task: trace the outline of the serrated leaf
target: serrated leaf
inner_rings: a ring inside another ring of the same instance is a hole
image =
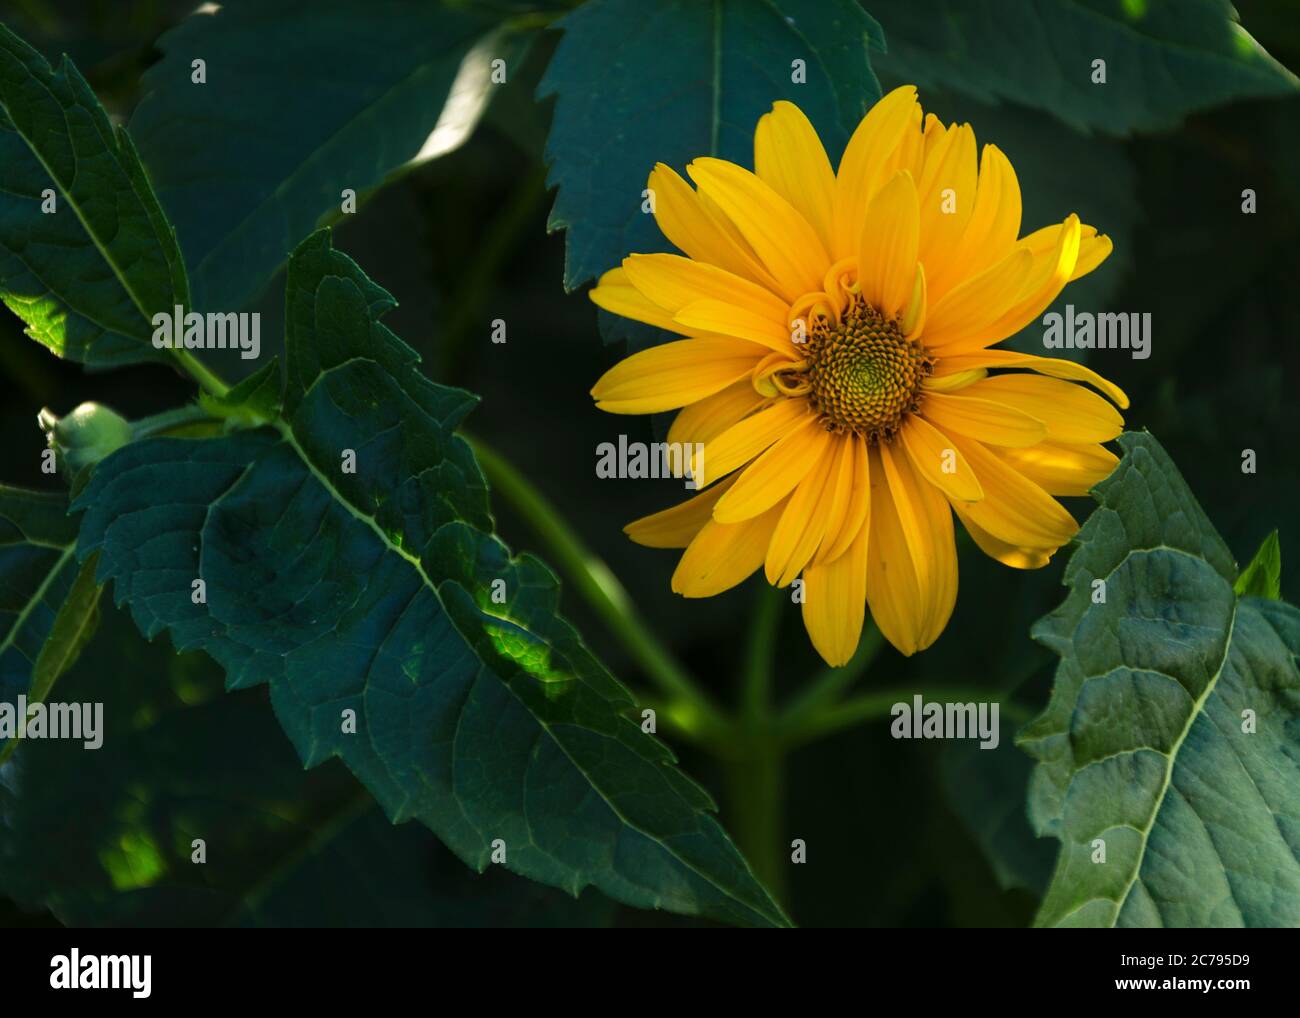
[[[263,288],[300,240],[341,209],[343,189],[353,189],[359,201],[401,169],[457,148],[473,129],[493,90],[491,60],[506,59],[507,76],[521,50],[519,38],[495,31],[495,18],[434,3],[372,0],[360,18],[354,0],[226,0],[215,12],[200,10],[158,41],[165,57],[143,76],[148,92],[131,119],[131,129],[171,221],[177,226],[190,274],[197,308],[226,311],[244,306]],[[206,83],[193,83],[192,60],[205,60]]]
[[[1235,597],[1233,558],[1160,445],[1147,433],[1127,433],[1119,439],[1126,455],[1113,474],[1094,490],[1100,506],[1082,527],[1064,579],[1071,591],[1062,605],[1035,625],[1033,636],[1061,656],[1049,707],[1020,736],[1021,745],[1039,761],[1031,783],[1030,816],[1039,831],[1062,840],[1055,872],[1038,917],[1040,926],[1294,926],[1300,923],[1300,752],[1300,611],[1285,602]]]
[[[869,7],[882,24],[890,51],[880,62],[880,73],[901,74],[920,86],[953,88],[990,104],[1005,99],[1049,112],[1075,127],[1117,135],[1171,128],[1195,111],[1241,99],[1285,95],[1297,91],[1297,78],[1265,52],[1240,24],[1229,0],[1183,0],[1177,3],[1138,3],[1102,0],[871,0]],[[1093,60],[1105,60],[1105,83],[1093,83]]]
[[[641,210],[647,178],[657,161],[681,170],[694,158],[713,155],[752,166],[754,127],[776,99],[796,102],[819,131],[829,154],[835,160],[860,118],[881,93],[867,58],[868,42],[881,43],[878,25],[851,0],[591,0],[559,22],[565,32],[539,88],[539,97],[557,96],[546,156],[550,169],[548,184],[559,189],[548,225],[551,230],[567,229],[565,287],[571,290],[615,265],[628,253],[670,250],[651,217]],[[792,60],[806,61],[806,83],[792,82]]]
[[[0,485],[0,702],[15,710],[21,694],[31,703],[43,701],[56,680],[75,661],[97,625],[100,588],[94,579],[95,562],[78,563],[75,554],[78,521],[68,516],[68,501],[64,495],[31,491]],[[20,740],[0,737],[0,763],[17,748]]]
[[[59,689],[67,702],[102,702],[104,742],[93,751],[70,739],[27,743],[0,780],[0,893],[30,908],[45,908],[68,926],[420,927],[603,925],[611,918],[613,904],[590,890],[578,900],[499,870],[474,875],[420,825],[390,826],[373,801],[337,762],[305,772],[257,691],[222,696],[221,668],[201,654],[175,655],[163,640],[149,646],[127,618],[110,610],[107,623]],[[77,803],[76,837],[66,837],[68,803]],[[193,864],[195,838],[205,841],[205,862]],[[239,751],[231,752],[231,733],[238,733]]]
[[[1264,541],[1249,564],[1238,577],[1234,585],[1234,592],[1243,597],[1258,597],[1276,600],[1281,599],[1281,555],[1278,531],[1274,530]]]
[[[747,924],[782,924],[785,920],[711,815],[709,796],[674,767],[670,751],[625,716],[633,701],[556,612],[558,585],[550,570],[531,556],[512,557],[492,532],[484,482],[468,446],[451,431],[475,402],[466,392],[432,384],[417,371],[417,355],[378,321],[394,302],[320,232],[304,242],[291,258],[287,288],[285,423],[216,439],[139,441],[101,462],[77,505],[85,509],[78,554],[101,553],[101,572],[147,636],[167,629],[178,647],[204,649],[224,666],[231,689],[268,683],[277,717],[308,767],[340,756],[395,822],[419,818],[465,861],[481,871],[503,844],[509,869],[575,893],[590,883],[617,900]],[[344,731],[344,710],[356,711],[356,734]],[[206,584],[206,604],[191,597],[196,578]],[[505,603],[492,597],[495,580],[503,584]]]
[[[42,56],[0,24],[0,299],[27,324],[27,334],[60,356],[99,368],[170,359],[170,354],[151,345],[153,315],[188,303],[188,285],[175,235],[163,215],[128,134],[113,127],[90,87],[66,57],[55,71]]]

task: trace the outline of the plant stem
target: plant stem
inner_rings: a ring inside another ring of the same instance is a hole
[[[738,844],[761,881],[780,904],[785,899],[784,818],[784,749],[772,723],[772,695],[774,675],[774,652],[779,632],[783,593],[765,584],[760,585],[745,661],[740,701],[740,728],[726,763],[728,792],[732,815],[731,829]]]
[[[158,435],[188,425],[211,420],[211,416],[201,405],[192,404],[174,409],[131,422],[133,440],[137,440]]]
[[[726,762],[726,774],[730,814],[727,826],[756,875],[780,906],[784,907],[786,902],[786,864],[783,809],[784,797],[784,748],[769,729],[744,732],[733,757]]]
[[[765,720],[770,716],[774,665],[774,649],[779,632],[780,612],[783,601],[782,592],[764,583],[759,588],[755,614],[751,623],[750,638],[745,664],[741,703],[741,716],[753,720]]]
[[[827,668],[799,695],[791,700],[780,717],[782,728],[796,729],[810,717],[832,704],[864,674],[875,659],[884,644],[883,636],[875,624],[869,621],[852,660],[840,667]]]
[[[984,701],[997,694],[995,690],[954,687],[922,690],[919,685],[862,694],[831,706],[823,707],[809,715],[796,719],[787,716],[781,720],[779,735],[783,746],[789,749],[854,725],[887,717],[896,703],[911,704],[914,696],[921,692],[926,700],[963,703]],[[1030,720],[1032,712],[1021,704],[1006,700],[999,702],[999,713],[1015,723],[1022,724]]]
[[[220,376],[204,365],[189,350],[173,350],[177,363],[208,392],[218,396],[225,396],[231,388]]]
[[[506,498],[537,532],[560,568],[609,628],[615,633],[654,684],[680,703],[672,719],[679,728],[691,728],[713,741],[730,727],[727,719],[655,638],[639,618],[626,591],[608,567],[584,545],[539,491],[503,457],[478,439],[461,434],[469,441],[493,488]]]

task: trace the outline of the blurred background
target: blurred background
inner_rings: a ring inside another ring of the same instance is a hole
[[[137,728],[136,738],[100,752],[93,775],[46,745],[25,745],[15,762],[40,773],[42,796],[7,819],[28,843],[0,855],[0,865],[31,871],[22,903],[0,900],[0,923],[528,923],[691,925],[691,920],[618,908],[588,890],[578,902],[499,871],[475,879],[424,830],[390,827],[336,760],[305,775],[258,689],[227,696],[208,661],[145,642],[105,600],[101,632],[60,688],[63,699],[101,698]],[[1081,309],[1152,313],[1153,356],[1136,361],[1125,351],[1096,351],[1089,363],[1130,393],[1129,429],[1149,428],[1168,451],[1241,563],[1274,527],[1281,531],[1284,597],[1300,596],[1290,557],[1300,541],[1295,380],[1300,332],[1300,99],[1241,102],[1190,117],[1179,129],[1122,139],[1078,133],[1042,112],[921,89],[922,105],[945,120],[970,120],[980,141],[998,142],[1016,166],[1025,200],[1025,233],[1074,211],[1116,240],[1111,261],[1064,297]],[[429,377],[482,395],[466,427],[512,459],[626,585],[650,627],[719,699],[730,699],[761,576],[722,597],[686,604],[668,590],[676,554],[633,546],[620,532],[625,522],[679,500],[680,482],[596,479],[595,447],[620,435],[650,440],[650,423],[596,412],[587,390],[625,350],[603,341],[586,292],[564,293],[564,235],[549,233],[543,152],[552,105],[533,96],[558,32],[534,44],[465,146],[408,174],[338,226],[335,241],[400,302],[386,323],[421,354]],[[807,842],[807,864],[791,867],[788,908],[800,925],[985,926],[1028,924],[1050,871],[1056,842],[1034,840],[1022,813],[1029,762],[1012,743],[1012,731],[1044,705],[1055,659],[1028,639],[1028,626],[1060,601],[1064,553],[1038,573],[1012,572],[966,543],[960,544],[961,591],[950,627],[931,650],[910,660],[885,647],[857,688],[979,688],[1003,702],[1004,739],[996,751],[890,739],[887,719],[844,730],[795,752],[789,760],[785,836]],[[194,395],[191,383],[161,366],[90,375],[23,337],[18,319],[0,309],[0,479],[41,488],[39,409],[64,413],[93,398],[134,419],[175,406]],[[129,121],[159,35],[185,17],[194,0],[0,0],[0,19],[51,59],[68,52],[114,117]],[[1236,5],[1247,28],[1280,63],[1300,70],[1300,6],[1245,0]],[[777,654],[778,694],[797,693],[820,671],[793,604],[782,607]],[[562,608],[613,673],[635,683],[642,677],[583,602],[566,589]],[[212,859],[200,883],[172,861],[188,855],[189,831],[216,823],[237,835],[239,858]],[[266,355],[281,347],[282,277],[257,298]],[[713,761],[675,744],[685,769],[719,797],[723,826],[729,822],[724,783]],[[497,499],[499,531],[512,548],[547,555],[535,533]],[[907,67],[887,57],[873,63],[885,89],[905,79]],[[219,364],[231,380],[252,364],[231,356]],[[508,322],[508,343],[490,343],[490,321]],[[1258,214],[1241,213],[1242,189],[1257,191]],[[1241,473],[1242,450],[1256,450],[1257,474]],[[1090,501],[1066,500],[1081,521]],[[60,801],[90,802],[70,817]],[[867,4],[890,36],[887,13]]]

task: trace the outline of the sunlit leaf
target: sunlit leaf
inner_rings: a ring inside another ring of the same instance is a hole
[[[355,193],[354,207],[400,170],[451,151],[469,136],[495,88],[492,62],[499,59],[506,78],[521,49],[517,37],[496,29],[496,18],[436,3],[372,0],[360,13],[354,0],[227,0],[219,5],[206,5],[158,41],[164,58],[143,76],[147,93],[129,123],[168,215],[177,228],[193,283],[195,305],[205,311],[241,308],[265,286],[299,241],[326,219],[342,216],[345,188]],[[196,83],[194,60],[202,60],[204,83]]]
[[[26,323],[28,334],[61,357],[100,367],[170,359],[171,353],[152,346],[153,315],[189,303],[185,271],[175,235],[162,212],[128,134],[113,127],[94,93],[67,58],[54,70],[41,55],[0,25],[0,299]]]

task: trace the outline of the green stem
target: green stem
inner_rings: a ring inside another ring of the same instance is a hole
[[[207,367],[195,356],[188,350],[179,349],[173,351],[177,362],[189,375],[197,381],[202,388],[216,396],[226,396],[231,387],[217,374]]]
[[[787,750],[855,725],[888,717],[896,703],[911,704],[919,691],[927,701],[963,703],[984,701],[997,695],[993,690],[955,687],[923,690],[913,686],[862,694],[834,705],[823,707],[809,715],[796,719],[785,716],[779,726],[779,738]],[[1032,712],[1021,704],[1006,700],[999,701],[999,713],[1018,725],[1030,720]]]
[[[735,755],[726,763],[726,778],[730,808],[727,826],[756,875],[779,904],[785,906],[787,862],[784,834],[784,749],[771,730],[745,732],[737,747]]]
[[[741,705],[741,716],[754,720],[765,720],[770,716],[774,667],[774,653],[776,641],[779,634],[780,612],[784,599],[780,591],[764,583],[759,588],[755,614],[751,623],[749,644],[745,663]]]
[[[638,616],[625,589],[601,559],[592,554],[535,487],[506,460],[480,440],[463,435],[471,445],[493,488],[511,503],[536,531],[558,566],[660,690],[678,701],[672,720],[677,727],[690,729],[714,743],[730,727],[727,719],[648,630]]]
[[[879,629],[872,622],[868,621],[853,658],[843,666],[825,669],[803,692],[791,700],[781,716],[782,728],[796,729],[808,719],[832,704],[864,674],[883,647],[884,639]]]
[[[211,420],[212,416],[201,405],[191,404],[134,421],[131,425],[133,439],[138,440],[162,434],[180,427]]]
[[[760,585],[745,661],[740,701],[740,726],[726,763],[728,792],[732,815],[730,828],[738,844],[757,875],[779,903],[785,899],[784,816],[784,749],[774,729],[772,711],[775,652],[784,601],[782,592],[765,584]]]
[[[721,729],[710,728],[699,721],[693,706],[682,700],[657,698],[647,690],[641,689],[624,682],[636,704],[643,705],[658,701],[661,706],[656,707],[657,733],[689,743],[712,753],[716,751],[715,744],[721,737]],[[636,722],[640,723],[642,718],[636,717]]]

